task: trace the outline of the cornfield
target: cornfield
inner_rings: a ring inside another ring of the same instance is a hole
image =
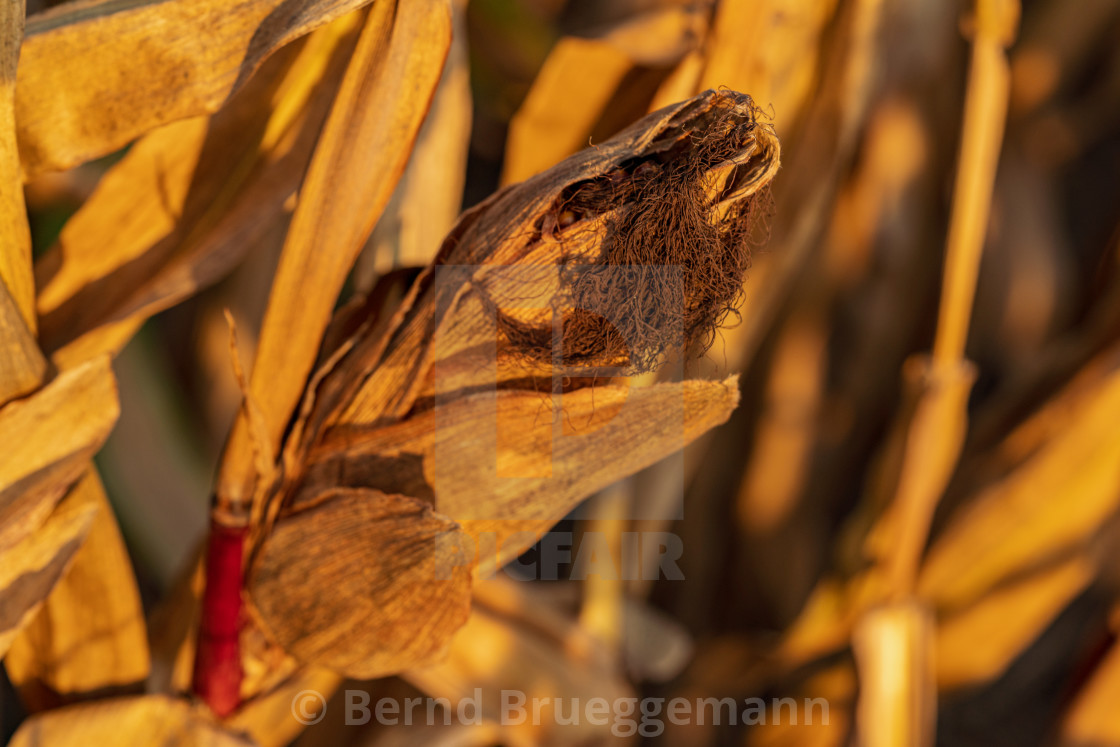
[[[0,22],[0,738],[10,745],[508,746],[616,744],[910,747],[1120,747],[1120,5],[1114,0],[87,0],[1,0]]]

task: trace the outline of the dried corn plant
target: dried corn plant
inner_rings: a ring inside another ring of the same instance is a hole
[[[1120,745],[1117,624],[1120,493],[1120,181],[1120,1],[993,0],[369,0],[86,2],[11,0],[0,13],[0,499],[0,735],[12,744],[585,745],[623,742],[694,745]]]

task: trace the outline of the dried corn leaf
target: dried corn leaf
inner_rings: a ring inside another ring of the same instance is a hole
[[[959,607],[976,599],[1001,581],[1068,552],[1085,547],[1087,541],[1120,504],[1120,434],[1116,427],[1116,413],[1120,411],[1120,375],[1113,370],[1089,396],[1075,397],[1064,428],[1051,436],[1028,460],[1004,478],[983,490],[978,497],[960,512],[931,547],[921,572],[919,592],[941,608]]]
[[[1083,685],[1065,714],[1060,730],[1060,736],[1056,743],[1066,747],[1081,747],[1113,745],[1120,744],[1120,721],[1116,716],[1117,697],[1120,692],[1120,646],[1113,642],[1104,658],[1099,662],[1088,681]]]
[[[26,327],[34,334],[36,322],[34,311],[34,283],[30,272],[31,254],[31,240],[24,201],[17,138],[15,110],[15,90],[18,64],[24,28],[25,4],[24,0],[9,0],[0,9],[0,286],[7,286],[1,293],[9,293]],[[8,347],[8,309],[0,309],[4,316],[0,321],[0,346]],[[0,379],[0,402],[10,386],[4,378]],[[7,373],[0,367],[0,375]]]
[[[447,2],[436,0],[405,4],[387,0],[373,5],[309,167],[274,282],[262,330],[250,388],[263,415],[273,452],[300,398],[342,284],[405,167],[410,149],[433,96],[450,42],[450,20]],[[247,499],[246,486],[253,481],[247,422],[238,419],[223,464],[218,493],[233,499]]]
[[[28,24],[16,92],[16,115],[21,158],[26,175],[65,168],[110,153],[144,133],[174,121],[217,111],[272,53],[315,28],[365,4],[369,0],[300,0],[292,4],[273,0],[242,0],[232,3],[209,0],[172,0],[123,3],[105,1],[75,6],[65,5],[32,18]]]
[[[87,694],[104,689],[143,682],[149,673],[149,658],[144,616],[130,561],[103,487],[95,471],[91,467],[74,487],[67,500],[96,511],[84,544],[36,617],[14,642],[5,660],[7,674],[28,702],[43,688],[66,697]]]
[[[1054,622],[1055,617],[1092,583],[1096,567],[1085,556],[1074,556],[1069,559],[1058,561],[987,590],[985,594],[963,609],[949,613],[939,622],[936,634],[936,673],[938,686],[945,690],[979,685],[997,678]]]
[[[346,15],[273,56],[218,114],[173,123],[145,136],[106,174],[91,197],[64,227],[58,243],[36,265],[43,344],[62,366],[101,353],[118,351],[142,320],[219,279],[261,240],[270,236],[269,228],[283,219],[283,204],[297,189],[355,39],[362,14]]]
[[[46,361],[39,349],[32,332],[28,327],[4,281],[0,278],[0,408],[9,401],[37,389],[47,373]]]
[[[518,182],[538,173],[586,146],[593,133],[596,140],[614,134],[632,117],[648,112],[649,97],[642,100],[642,76],[655,69],[657,79],[697,47],[703,32],[703,7],[671,7],[652,8],[641,14],[624,19],[591,38],[568,36],[557,41],[534,81],[529,93],[511,122],[503,165],[502,184]],[[693,87],[680,96],[658,103],[656,109],[699,92]]]
[[[87,467],[89,460],[104,441],[117,418],[119,411],[115,381],[107,358],[98,358],[80,367],[63,373],[29,398],[8,403],[0,412],[0,433],[4,434],[5,448],[0,451],[0,549],[4,549],[36,529],[51,511],[55,504]]]
[[[11,747],[35,747],[48,744],[54,747],[87,747],[92,744],[126,747],[139,747],[156,744],[166,747],[253,747],[251,742],[218,726],[199,706],[192,705],[185,700],[158,695],[112,699],[54,710],[33,716],[23,723],[10,742]]]
[[[751,91],[760,104],[780,113],[779,130],[786,133],[798,120],[817,82],[824,33],[836,13],[837,0],[723,0],[718,7],[710,36],[705,46],[705,65],[699,80],[699,88],[726,86],[736,90]]]
[[[371,289],[373,278],[400,267],[423,267],[433,260],[447,234],[455,224],[461,209],[470,139],[472,108],[463,2],[453,6],[453,30],[452,41],[430,111],[420,130],[407,167],[355,270],[356,286],[364,290]]]
[[[16,544],[0,549],[0,648],[0,656],[4,655],[19,632],[30,620],[73,560],[91,526],[96,508],[79,500],[64,499],[43,525]]]
[[[314,506],[278,523],[251,571],[249,585],[254,603],[271,638],[300,660],[360,678],[380,677],[425,663],[441,653],[454,632],[466,621],[470,608],[470,566],[456,560],[458,526],[422,501],[372,490],[337,490],[318,495]]]

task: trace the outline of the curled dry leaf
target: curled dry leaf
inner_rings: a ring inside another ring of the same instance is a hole
[[[462,530],[422,500],[370,490],[334,490],[318,495],[315,505],[278,524],[258,557],[250,578],[254,603],[269,633],[293,656],[362,679],[380,677],[423,663],[440,654],[451,634],[465,623],[470,611],[470,568],[456,561],[456,534]]]
[[[272,53],[315,28],[365,4],[369,0],[302,0],[284,3],[279,0],[239,0],[234,3],[205,0],[123,3],[103,1],[75,6],[64,5],[29,19],[16,88],[16,115],[21,162],[26,175],[67,168],[114,151],[146,132],[171,122],[216,111]]]
[[[140,697],[111,699],[54,710],[33,716],[23,723],[9,743],[12,747],[33,747],[47,744],[60,747],[86,747],[92,744],[111,744],[126,747],[157,744],[167,747],[252,747],[252,742],[217,725],[203,711],[184,700],[160,695],[148,695]]]
[[[0,408],[9,401],[37,389],[47,374],[46,360],[43,356],[15,301],[9,292],[6,283],[0,278],[0,348],[3,352],[0,356]]]
[[[347,275],[386,204],[408,160],[408,154],[430,104],[450,43],[450,12],[445,0],[405,3],[391,0],[376,3],[369,13],[310,164],[273,283],[249,388],[265,419],[272,450],[277,449],[286,426],[299,401],[338,296]],[[219,500],[247,501],[253,496],[252,449],[247,422],[242,417],[236,423],[223,460],[218,489]]]
[[[68,698],[145,681],[149,671],[149,653],[144,616],[130,561],[105,492],[95,470],[90,466],[65,500],[95,511],[86,539],[68,569],[51,592],[40,612],[14,642],[4,661],[8,676],[34,711],[45,690]]]
[[[0,548],[0,656],[6,653],[15,637],[34,615],[72,561],[90,528],[97,507],[79,501],[66,499],[61,502],[42,526],[13,545]]]
[[[116,420],[119,410],[115,380],[107,358],[101,357],[77,368],[62,373],[40,390],[25,399],[10,402],[0,410],[0,434],[19,434],[10,438],[5,435],[5,448],[0,451],[0,551],[35,531],[69,487],[86,469],[89,460],[104,441]]]

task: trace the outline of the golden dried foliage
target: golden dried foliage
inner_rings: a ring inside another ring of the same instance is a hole
[[[893,0],[302,0],[30,2],[12,1],[0,9],[0,648],[12,698],[27,712],[11,744],[590,745],[632,740],[612,721],[559,725],[565,701],[686,698],[694,705],[766,698],[765,719],[730,725],[658,715],[657,743],[708,745],[1118,745],[1120,542],[1120,289],[1115,143],[1120,127],[1120,2]],[[476,706],[478,723],[347,726],[345,700],[354,692],[395,701],[421,696]],[[208,551],[173,555],[201,538],[204,494],[131,495],[128,487],[184,472],[216,473]],[[550,700],[535,720],[503,719],[503,692]],[[770,697],[826,703],[824,722],[784,719]],[[178,585],[160,589],[158,568],[184,567]],[[517,572],[573,576],[569,581],[516,582]]]

